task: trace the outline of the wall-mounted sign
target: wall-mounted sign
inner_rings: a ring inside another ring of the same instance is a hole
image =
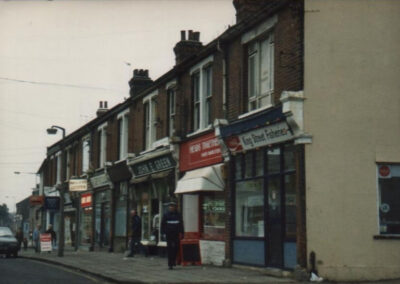
[[[81,195],[81,207],[83,208],[92,206],[92,194],[90,193],[86,193]]]
[[[45,197],[45,209],[50,210],[59,210],[60,204],[60,198],[58,197],[53,196],[51,197]]]
[[[87,180],[85,179],[70,179],[69,182],[69,191],[86,191],[87,189]]]
[[[379,178],[391,178],[391,169],[390,165],[380,165],[378,169],[379,174]]]
[[[206,166],[222,162],[222,158],[221,147],[218,139],[213,132],[186,142],[181,145],[180,150],[180,171],[185,171]]]
[[[90,182],[93,188],[103,187],[104,186],[108,186],[110,182],[109,181],[108,176],[104,173],[97,175],[90,178]]]
[[[32,206],[37,205],[43,205],[44,203],[44,196],[40,195],[32,195],[31,197],[30,195],[29,201]]]
[[[138,177],[155,173],[173,168],[177,165],[171,154],[161,156],[157,157],[140,162],[131,166],[134,173],[135,177]]]
[[[226,143],[229,149],[233,152],[247,150],[274,144],[277,143],[292,139],[293,135],[289,128],[288,124],[285,122],[281,122],[276,124],[275,124],[244,133],[237,136],[233,136],[226,139]]]

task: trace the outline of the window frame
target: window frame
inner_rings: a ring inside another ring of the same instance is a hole
[[[97,151],[98,155],[98,168],[103,168],[105,164],[107,161],[107,128],[108,124],[104,123],[97,128],[97,135],[98,147]]]
[[[128,154],[129,133],[129,109],[128,109],[117,115],[118,129],[118,145],[117,149],[118,153],[118,159],[121,160],[127,158]]]
[[[156,131],[158,122],[157,121],[157,101],[156,101],[158,94],[158,89],[152,93],[148,95],[143,99],[144,127],[143,137],[144,139],[144,150],[149,150],[153,148],[153,143],[156,141],[157,135]]]
[[[174,136],[175,132],[176,109],[176,89],[174,85],[173,87],[171,87],[167,88],[167,100],[168,104],[167,113],[167,122],[168,120],[167,127],[167,135],[170,137]]]
[[[82,144],[81,142],[82,148],[82,173],[86,173],[90,168],[90,162],[91,140],[89,135],[82,139]],[[77,174],[77,170],[76,168],[76,172]],[[86,146],[85,144],[86,142]]]
[[[213,80],[213,62],[214,58],[212,54],[206,58],[191,68],[190,72],[191,80],[191,85],[192,109],[193,109],[191,117],[192,123],[192,133],[199,132],[212,126],[212,110]]]

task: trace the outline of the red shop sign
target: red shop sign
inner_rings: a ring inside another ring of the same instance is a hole
[[[222,157],[220,143],[213,132],[186,142],[181,145],[180,150],[180,171],[185,171],[206,166],[221,162],[222,162]]]
[[[92,194],[90,193],[85,193],[87,194],[82,194],[81,197],[81,206],[82,208],[92,206]]]

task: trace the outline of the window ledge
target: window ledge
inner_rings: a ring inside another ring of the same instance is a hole
[[[212,129],[213,127],[211,123],[210,125],[205,128],[197,130],[197,131],[187,134],[186,137],[190,137],[206,132]]]
[[[263,111],[272,107],[273,105],[271,104],[266,106],[265,106],[249,112],[242,114],[238,116],[238,119],[241,119],[252,115],[259,112]]]
[[[373,238],[375,240],[393,240],[395,239],[400,240],[400,235],[374,235]]]

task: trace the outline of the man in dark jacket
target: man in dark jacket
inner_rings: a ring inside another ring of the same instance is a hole
[[[183,238],[184,229],[183,228],[183,222],[182,217],[177,211],[176,203],[172,202],[169,205],[169,211],[163,216],[161,228],[161,234],[165,234],[167,242],[168,266],[171,270],[176,264],[177,253],[178,253],[180,243],[180,239]]]
[[[56,233],[53,228],[52,224],[50,224],[47,231],[44,233],[51,234],[52,249],[55,249],[57,238]]]
[[[130,257],[134,257],[135,249],[138,253],[140,249],[145,251],[144,252],[147,257],[147,249],[146,251],[141,243],[141,218],[137,215],[137,211],[132,209],[131,214],[131,230],[130,247],[129,245],[130,252],[128,256]]]

